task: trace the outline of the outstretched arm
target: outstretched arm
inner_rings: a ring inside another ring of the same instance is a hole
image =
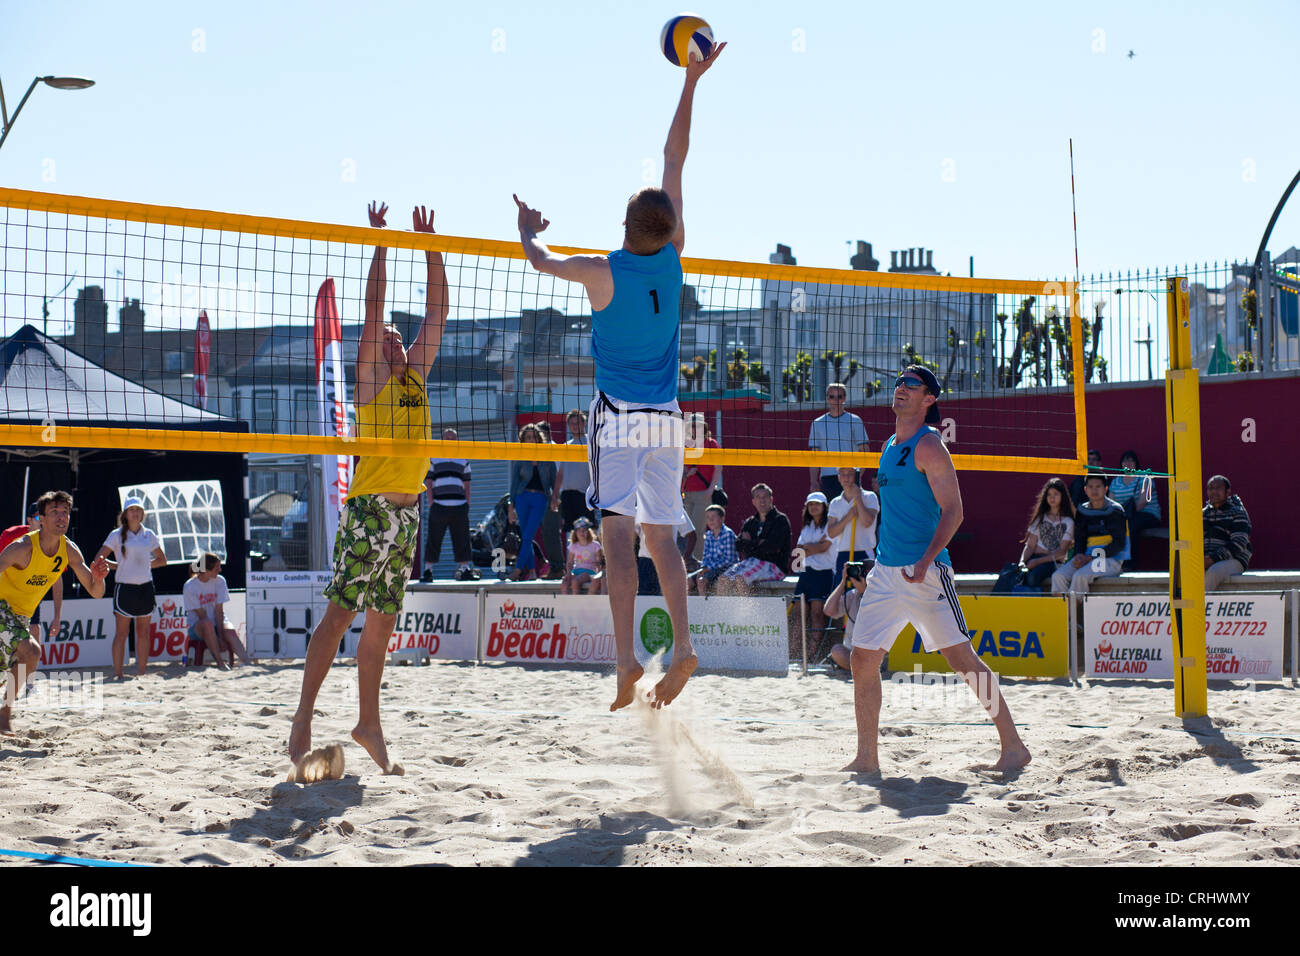
[[[670,196],[677,214],[677,229],[671,242],[680,254],[684,246],[684,233],[682,183],[682,169],[688,149],[694,91],[700,77],[710,68],[727,44],[723,42],[716,47],[703,62],[692,58],[686,67],[686,77],[680,99],[670,127],[664,150],[664,171],[662,187]]]
[[[383,313],[386,300],[386,248],[376,246],[366,281],[364,313],[364,322],[357,354],[356,379],[356,403],[360,405],[369,404],[385,382],[378,380],[387,376],[380,370],[387,367],[383,356],[384,328]],[[380,204],[378,210],[373,202],[368,209],[369,221],[372,228],[385,228],[386,204]]]
[[[79,548],[70,540],[66,540],[69,566],[88,593],[95,598],[103,598],[105,591],[105,579],[109,570],[108,564],[104,558],[99,556],[88,567]]]
[[[537,271],[566,280],[580,283],[585,286],[594,308],[602,308],[612,299],[613,281],[607,257],[598,255],[578,255],[566,256],[551,252],[537,236],[550,225],[539,211],[529,207],[514,195],[518,213],[518,226],[522,245],[529,262]],[[603,289],[608,291],[603,297],[600,293]],[[603,299],[603,305],[595,304]]]
[[[438,352],[449,309],[449,293],[442,252],[427,250],[425,254],[427,273],[426,315],[422,326],[408,352],[408,366],[415,370],[422,379],[426,378]],[[434,212],[420,205],[413,210],[413,229],[417,232],[433,233]]]

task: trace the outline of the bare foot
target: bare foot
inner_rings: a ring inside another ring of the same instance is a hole
[[[672,702],[679,694],[698,666],[698,656],[692,653],[681,657],[676,656],[662,679],[656,684],[651,704],[654,709],[658,709]]]
[[[344,767],[344,752],[341,744],[336,743],[313,751],[295,763],[288,776],[287,782],[310,783],[326,780],[342,778]]]
[[[857,758],[852,762],[841,770],[841,772],[860,773],[871,774],[880,772],[879,762],[864,758]]]
[[[1017,749],[1003,752],[999,760],[994,766],[994,770],[1003,772],[1021,769],[1030,763],[1031,759],[1030,753],[1026,747],[1022,746]]]
[[[404,775],[405,771],[402,765],[389,760],[382,730],[377,727],[370,729],[358,725],[352,732],[353,739],[365,749],[380,768],[385,775]]]
[[[635,695],[635,687],[637,682],[644,674],[643,668],[638,664],[629,669],[618,667],[616,700],[609,707],[611,712],[627,706],[632,703]]]
[[[311,748],[311,715],[304,717],[295,717],[292,723],[289,739],[289,758],[295,765],[306,755]]]

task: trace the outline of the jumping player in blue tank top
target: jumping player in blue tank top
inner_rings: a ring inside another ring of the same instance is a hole
[[[1020,738],[992,673],[972,649],[955,588],[947,546],[963,519],[961,496],[953,463],[937,431],[928,426],[940,420],[936,400],[941,391],[934,374],[922,365],[907,366],[896,382],[893,404],[897,429],[882,451],[878,474],[882,513],[888,516],[880,528],[876,564],[869,574],[854,627],[851,661],[857,730],[857,757],[843,770],[859,773],[879,773],[878,745],[881,692],[880,667],[885,654],[907,622],[914,625],[928,652],[940,651],[953,670],[964,678],[992,718],[1000,738],[1001,756],[993,768],[1000,771],[1016,770],[1028,764],[1031,755]]]
[[[662,188],[646,187],[632,196],[627,205],[623,246],[607,255],[557,255],[537,238],[550,222],[516,197],[521,244],[535,270],[584,285],[594,314],[592,348],[598,393],[589,411],[588,452],[591,475],[588,504],[601,510],[609,596],[617,650],[617,690],[611,711],[630,705],[643,672],[634,653],[634,612],[638,578],[634,550],[635,524],[639,522],[644,540],[656,567],[673,630],[672,662],[648,699],[656,709],[675,700],[698,665],[688,627],[685,567],[675,539],[675,527],[684,520],[680,490],[684,458],[684,431],[676,398],[679,367],[679,301],[683,277],[679,256],[684,245],[682,169],[688,146],[694,90],[699,80],[727,45],[721,42],[703,62],[693,58],[687,65],[684,87],[666,140]]]

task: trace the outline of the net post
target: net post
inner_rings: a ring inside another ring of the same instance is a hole
[[[1088,451],[1086,416],[1083,329],[1078,282],[1069,285],[1070,293],[1070,337],[1073,344],[1072,357],[1074,404],[1076,439],[1076,456],[1079,464],[1086,467]]]
[[[1166,376],[1167,449],[1170,473],[1170,575],[1169,586],[1176,716],[1186,718],[1207,716],[1207,689],[1205,619],[1204,541],[1201,511],[1201,460],[1198,374],[1191,361],[1188,280],[1183,276],[1167,278],[1167,306],[1169,366]]]

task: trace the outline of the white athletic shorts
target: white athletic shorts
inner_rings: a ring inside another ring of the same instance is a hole
[[[903,570],[914,573],[912,565],[906,568],[885,566],[877,563],[868,574],[853,632],[853,646],[871,650],[889,650],[906,624],[911,623],[922,638],[926,651],[933,652],[969,641],[969,636],[954,585],[952,567],[935,561],[920,584],[909,583],[903,576]]]
[[[609,397],[599,391],[589,408],[588,455],[591,477],[586,499],[591,508],[634,517],[642,524],[677,526],[689,520],[684,511],[681,493],[684,465],[685,437],[684,420],[676,401],[665,403],[633,403]]]

